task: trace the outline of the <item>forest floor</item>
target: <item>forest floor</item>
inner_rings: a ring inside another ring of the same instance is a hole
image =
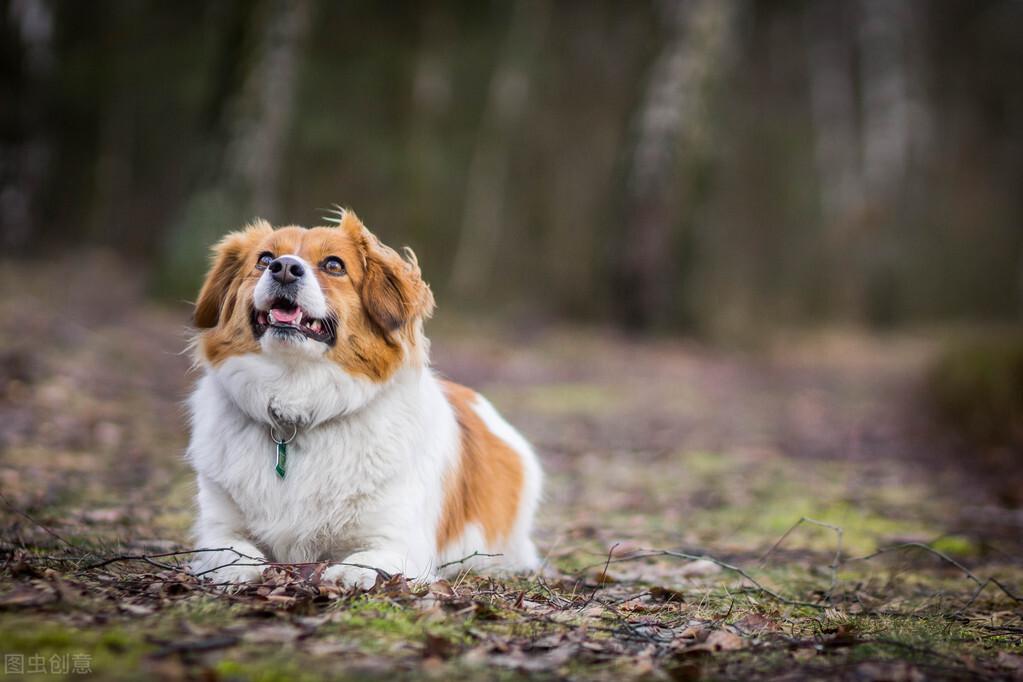
[[[188,308],[147,305],[114,263],[0,275],[5,292],[20,291],[0,304],[0,463],[0,645],[7,674],[75,675],[87,670],[100,679],[221,679],[470,678],[687,679],[1022,679],[1023,670],[1023,512],[1012,508],[960,445],[923,408],[921,379],[934,348],[923,338],[874,339],[845,333],[806,337],[749,354],[722,352],[675,340],[635,341],[598,329],[504,328],[439,319],[430,328],[437,370],[486,394],[538,447],[547,473],[546,496],[538,520],[537,541],[548,563],[543,575],[497,580],[470,575],[421,587],[394,580],[364,593],[322,586],[308,570],[268,567],[262,583],[226,594],[185,574],[194,483],[182,455],[187,435],[180,405],[194,379],[184,349]]]

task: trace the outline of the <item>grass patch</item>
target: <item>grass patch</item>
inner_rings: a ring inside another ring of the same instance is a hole
[[[121,625],[79,627],[36,617],[28,618],[14,614],[5,614],[0,617],[0,646],[4,654],[20,654],[28,667],[30,657],[41,657],[46,662],[40,667],[47,672],[41,677],[60,678],[58,665],[70,665],[76,656],[95,677],[112,680],[137,679],[142,657],[154,648],[145,641],[141,632]],[[54,656],[61,662],[53,661]]]
[[[1023,332],[985,337],[979,337],[949,345],[936,360],[930,371],[928,385],[929,393],[934,404],[943,417],[974,440],[987,443],[1023,446]]]

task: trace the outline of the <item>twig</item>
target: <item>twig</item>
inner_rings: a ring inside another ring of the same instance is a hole
[[[923,550],[939,558],[958,569],[972,581],[979,586],[984,584],[984,581],[979,578],[966,567],[946,554],[923,543],[917,542],[908,542],[881,548],[870,554],[864,556],[847,559],[843,563],[866,561],[887,553],[904,549],[915,548]]]
[[[547,594],[548,602],[553,604],[557,608],[562,609],[571,607],[575,604],[573,601],[566,599],[555,594],[547,584],[543,576],[538,574],[536,580],[538,587],[542,589]]]
[[[647,558],[666,557],[682,559],[693,561],[708,561],[726,570],[734,572],[753,585],[754,589],[759,592],[787,605],[807,607],[822,610],[829,607],[822,604],[789,598],[765,586],[755,579],[743,568],[715,558],[709,555],[698,555],[669,550],[652,550],[638,550],[643,554],[635,554],[631,556],[614,559],[610,557],[606,564],[638,560]]]
[[[50,528],[23,510],[19,509],[9,502],[4,495],[0,492],[0,500],[9,511],[24,518],[34,525],[38,527],[68,547],[74,550],[78,549],[72,543]]]
[[[463,563],[477,557],[500,557],[504,554],[496,553],[492,554],[475,551],[473,553],[462,558],[444,563],[437,567],[438,572],[439,571],[450,566]]]
[[[224,547],[222,548],[204,548],[152,554],[125,554],[107,558],[99,562],[78,569],[78,572],[93,570],[115,563],[129,561],[146,561],[154,559],[165,558],[202,553],[232,551],[241,558],[246,558],[252,560],[259,560],[255,557],[252,557],[241,553],[231,547]],[[60,560],[59,556],[52,559]]]
[[[231,547],[222,548],[202,548],[155,554],[131,555],[123,555],[115,556],[79,569],[76,572],[86,572],[120,562],[140,561],[163,569],[182,572],[200,578],[223,568],[234,566],[257,566],[272,567],[313,566],[325,563],[332,565],[350,566],[374,571],[386,580],[392,579],[393,575],[379,568],[367,565],[349,562],[271,562],[245,554]],[[180,567],[154,561],[153,559],[209,552],[231,552],[237,555],[235,560],[197,573],[193,573]],[[239,563],[244,559],[248,560],[252,563]]]
[[[654,627],[667,627],[662,624],[654,622],[639,624],[634,624],[616,608],[610,604],[597,601],[601,607],[610,612],[619,620],[618,627],[614,629],[615,634],[619,636],[622,629],[626,630],[639,640],[649,642],[655,644],[661,644],[666,643],[664,639],[644,632],[639,629],[641,627],[656,628]]]
[[[607,572],[609,566],[615,549],[619,546],[620,543],[614,543],[609,549],[607,557],[602,572],[598,578],[596,586],[585,604],[588,604],[592,602],[596,596],[597,592],[605,585],[608,579]]]
[[[233,646],[241,640],[235,635],[219,635],[204,640],[188,642],[162,642],[163,646],[159,649],[151,654],[151,657],[158,659],[166,657],[173,654],[180,654],[198,652],[205,652]]]
[[[1002,592],[1017,603],[1023,603],[1023,597],[1015,594],[1011,591],[1003,584],[995,578],[987,578],[978,588],[967,603],[955,613],[961,613],[972,606],[989,584],[994,584]]]
[[[791,533],[804,523],[813,525],[832,530],[836,535],[836,549],[833,560],[829,567],[831,571],[831,584],[825,595],[829,600],[837,586],[837,572],[842,562],[841,557],[843,537],[843,529],[839,526],[820,521],[807,517],[802,517],[789,528],[771,547],[760,559],[758,566],[763,567],[769,557],[787,538]]]
[[[1016,603],[1023,603],[1023,598],[995,578],[982,579],[961,563],[946,554],[923,543],[908,542],[881,548],[868,555],[843,559],[841,555],[842,549],[843,531],[841,527],[806,517],[802,517],[775,542],[760,559],[761,566],[796,528],[805,523],[815,525],[832,530],[836,535],[836,549],[831,565],[831,584],[824,596],[829,602],[838,584],[838,568],[849,563],[867,561],[887,553],[912,548],[920,549],[933,555],[957,569],[979,587],[960,612],[973,604],[986,587],[992,584]],[[693,561],[707,561],[738,575],[750,583],[754,590],[786,605],[806,607],[822,610],[828,605],[787,597],[767,587],[754,578],[743,568],[705,554],[700,555],[670,550],[648,549],[639,550],[628,557],[612,558],[613,547],[604,563],[604,576],[610,563],[615,563],[662,557],[678,558]],[[590,564],[577,572],[582,573],[595,566]]]

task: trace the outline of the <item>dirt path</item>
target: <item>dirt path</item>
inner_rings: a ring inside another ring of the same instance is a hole
[[[627,510],[678,521],[673,543],[730,542],[743,533],[761,542],[784,530],[802,515],[815,515],[849,528],[865,549],[893,539],[935,540],[943,534],[967,535],[972,543],[1019,553],[1020,527],[1012,511],[1001,509],[983,477],[973,475],[965,450],[935,424],[923,405],[921,378],[933,350],[925,340],[909,338],[878,340],[850,334],[800,340],[776,352],[748,355],[715,352],[678,341],[632,342],[615,335],[591,331],[553,331],[528,340],[504,343],[500,333],[473,337],[462,332],[435,344],[438,369],[482,389],[538,442],[554,480],[553,515],[561,518]],[[742,508],[756,518],[757,534],[727,524],[714,510],[733,515]],[[705,517],[709,532],[692,534]],[[892,536],[896,521],[905,521],[898,538]],[[604,519],[604,534],[626,531],[609,527]]]
[[[0,649],[20,655],[87,655],[100,677],[208,675],[249,678],[268,670],[284,676],[432,672],[471,677],[486,665],[509,676],[530,672],[583,678],[660,675],[738,678],[830,673],[864,679],[930,676],[1001,678],[1020,673],[1023,626],[1019,602],[993,584],[969,600],[989,575],[1017,595],[1023,590],[1021,516],[1001,506],[955,444],[933,426],[919,402],[919,379],[930,349],[923,339],[871,340],[848,334],[798,340],[773,353],[726,354],[679,341],[636,342],[597,330],[508,331],[438,319],[432,331],[435,365],[445,375],[481,390],[538,445],[549,477],[538,535],[550,563],[546,579],[489,581],[473,577],[424,592],[389,584],[368,595],[336,594],[287,572],[268,570],[266,583],[226,598],[175,571],[177,556],[152,563],[125,561],[82,572],[102,558],[187,548],[193,484],[181,457],[186,437],[180,404],[190,380],[182,326],[188,309],[141,306],[137,290],[117,278],[116,263],[0,278],[7,292],[16,286],[30,294],[0,301],[0,315],[19,322],[0,329],[0,471],[4,522],[0,595]],[[762,561],[762,555],[804,516],[834,528],[804,523]],[[644,558],[651,548],[713,558],[693,562],[680,555]],[[924,543],[935,551],[906,546],[860,562],[853,559],[907,543]],[[836,527],[843,544],[836,562]]]

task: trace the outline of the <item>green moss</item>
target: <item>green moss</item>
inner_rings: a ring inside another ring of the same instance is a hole
[[[472,626],[474,618],[470,616],[456,620],[445,618],[428,618],[415,609],[369,594],[338,606],[332,624],[325,626],[325,633],[335,632],[356,638],[366,651],[380,651],[396,641],[407,642],[421,642],[427,635],[444,638],[456,644],[467,644],[470,639],[466,630]]]
[[[248,654],[243,662],[234,658],[223,658],[214,664],[213,669],[218,675],[228,680],[247,680],[253,682],[314,682],[328,678],[327,672],[310,670],[309,666],[301,664],[292,657],[273,656],[269,657]],[[338,675],[329,675],[333,679],[337,679]]]
[[[212,595],[200,594],[171,604],[163,613],[164,621],[173,622],[185,619],[194,624],[205,626],[227,626],[251,609],[249,605],[233,603]]]
[[[724,456],[720,453],[700,451],[690,451],[679,454],[679,462],[689,474],[705,479],[727,473],[732,466],[729,458]]]
[[[931,547],[936,550],[948,554],[963,557],[977,556],[980,552],[980,548],[969,538],[957,535],[948,535],[937,539],[931,543]]]
[[[904,519],[867,500],[855,503],[845,499],[846,481],[853,474],[844,463],[806,464],[789,460],[771,459],[755,463],[743,462],[734,457],[716,457],[700,454],[687,456],[686,467],[698,482],[693,488],[701,491],[719,490],[724,504],[698,510],[689,520],[689,527],[708,540],[724,537],[752,548],[763,545],[766,539],[778,539],[803,516],[843,528],[843,546],[846,553],[866,554],[896,537],[939,536],[940,529],[920,520],[920,515]],[[786,538],[784,547],[834,552],[837,537],[832,530],[805,523]],[[918,508],[926,503],[925,494],[902,484],[896,494],[904,504],[912,504]],[[733,491],[742,491],[744,499],[735,499]],[[872,495],[885,496],[884,490],[875,490]]]
[[[142,657],[152,649],[139,631],[126,629],[116,625],[106,628],[81,628],[58,623],[9,615],[5,615],[0,621],[0,640],[3,644],[3,653],[20,653],[27,657],[40,655],[47,659],[51,656],[72,656],[81,655],[87,657],[89,668],[95,676],[106,679],[132,679],[138,676]]]

